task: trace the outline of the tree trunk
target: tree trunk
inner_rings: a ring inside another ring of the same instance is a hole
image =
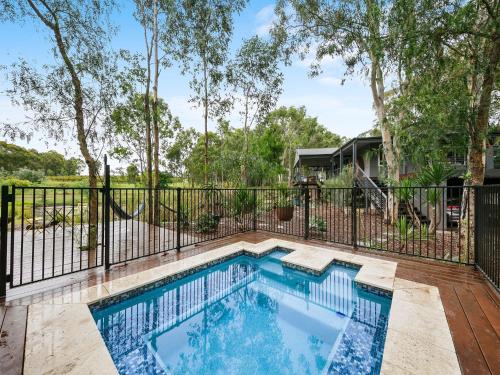
[[[208,167],[209,163],[208,152],[208,146],[209,142],[208,137],[208,80],[209,82],[208,75],[208,63],[206,57],[205,52],[203,52],[203,95],[204,117],[204,131],[205,135],[204,144],[204,184],[207,185],[208,183]]]
[[[244,150],[244,159],[242,165],[242,181],[248,186],[249,183],[248,178],[248,158],[249,154],[248,135],[249,131],[248,126],[248,95],[246,96],[245,105],[244,130],[244,143],[245,141]]]
[[[483,185],[485,174],[485,144],[491,104],[491,98],[498,69],[498,65],[500,57],[500,39],[497,29],[492,34],[491,39],[491,43],[486,43],[484,55],[488,55],[488,63],[484,71],[479,100],[476,111],[477,115],[473,122],[469,127],[469,147],[467,160],[468,170],[470,177],[470,184],[475,186],[479,185]],[[462,246],[460,250],[460,256],[466,259],[468,256],[469,262],[474,262],[474,230],[469,230],[469,228],[473,229],[475,224],[475,188],[464,188],[462,197],[462,201],[467,203],[461,205],[461,229],[460,238]]]
[[[72,62],[67,53],[67,48],[64,42],[55,12],[44,4],[54,18],[52,22],[43,16],[43,15],[32,1],[28,0],[30,6],[38,17],[47,27],[53,31],[56,42],[57,48],[71,77],[74,94],[73,106],[75,111],[75,116],[76,130],[80,151],[87,165],[89,174],[89,226],[88,241],[86,249],[88,252],[88,267],[97,266],[97,233],[98,213],[97,168],[95,160],[90,153],[87,141],[87,135],[85,130],[85,126],[83,106],[83,92],[80,79]]]
[[[154,186],[155,190],[154,199],[154,221],[155,225],[159,225],[160,221],[159,189],[160,187],[159,160],[159,124],[158,101],[158,91],[159,69],[158,46],[158,0],[154,0],[153,5],[153,31],[154,65],[153,103],[152,105],[153,111],[153,122],[154,144]]]
[[[153,41],[151,41],[151,46],[149,45],[147,35],[147,26],[144,24],[144,36],[146,48],[146,62],[147,66],[146,73],[146,84],[144,98],[144,116],[145,120],[146,154],[147,185],[148,189],[148,201],[147,203],[149,207],[147,210],[148,214],[148,222],[153,223],[153,210],[150,208],[153,200],[152,193],[153,184],[152,165],[152,150],[151,127],[151,119],[150,98],[149,94],[151,77],[151,64]]]
[[[382,72],[377,58],[372,56],[371,75],[370,84],[376,113],[382,136],[382,140],[384,155],[387,165],[387,171],[388,177],[392,184],[399,182],[399,162],[395,148],[394,140],[392,135],[386,115],[385,100],[385,89]],[[394,191],[389,188],[388,193],[388,210],[385,211],[385,220],[392,224],[396,223],[399,206],[398,200],[395,196]]]

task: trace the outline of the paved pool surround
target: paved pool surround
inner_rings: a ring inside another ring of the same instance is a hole
[[[285,266],[297,269],[317,275],[322,274],[333,262],[360,268],[354,280],[359,286],[380,294],[392,296],[392,301],[382,364],[381,374],[461,374],[438,288],[394,277],[398,263],[344,252],[330,248],[317,247],[278,239],[270,239],[256,244],[241,242],[234,243],[184,259],[153,268],[72,293],[50,298],[29,306],[25,348],[24,375],[72,374],[77,375],[118,374],[114,364],[91,314],[89,307],[116,302],[143,291],[181,278],[203,269],[243,254],[256,257],[265,256],[277,248],[290,252],[281,259]]]

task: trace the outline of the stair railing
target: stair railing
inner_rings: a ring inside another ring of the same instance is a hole
[[[364,194],[369,200],[372,205],[377,209],[381,211],[385,210],[387,203],[387,196],[380,188],[363,170],[356,162],[356,168],[355,177],[358,183]]]

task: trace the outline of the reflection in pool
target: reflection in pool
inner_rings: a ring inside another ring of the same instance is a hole
[[[260,259],[241,256],[180,280],[146,292],[113,305],[94,309],[93,315],[120,374],[314,374],[329,373],[348,374],[379,373],[391,300],[357,288],[353,280],[358,270],[334,264],[321,278],[283,267],[280,258],[287,253],[277,251]]]

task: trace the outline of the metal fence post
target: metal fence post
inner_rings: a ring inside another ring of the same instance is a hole
[[[8,190],[8,186],[1,186],[1,195],[0,228],[0,298],[6,296],[7,272],[7,246],[8,224],[8,205],[10,201]]]
[[[351,201],[351,238],[353,248],[357,249],[357,208],[356,201],[357,193],[357,189],[356,185],[354,185],[351,190],[352,194]]]
[[[176,209],[177,213],[176,228],[176,248],[177,252],[180,252],[181,246],[181,242],[180,244],[181,238],[181,192],[181,188],[177,188],[177,205]]]
[[[110,198],[110,167],[107,163],[107,157],[105,157],[104,176],[104,200],[105,204],[104,209],[104,251],[105,269],[108,270],[110,269],[110,209],[111,205]]]
[[[310,219],[309,216],[310,196],[309,187],[305,187],[305,203],[304,208],[305,212],[304,219],[304,223],[305,227],[304,228],[304,239],[308,240],[309,236],[309,223]]]
[[[474,227],[473,244],[472,243],[473,249],[474,258],[472,263],[477,267],[478,261],[478,250],[479,244],[476,236],[482,235],[484,236],[485,234],[478,222],[479,208],[478,210],[479,202],[478,194],[480,194],[478,186],[472,186],[471,189],[473,193],[473,200],[472,204],[474,205],[473,219],[474,223],[473,222]],[[467,248],[467,259],[470,259],[470,244]],[[468,221],[467,223],[468,227],[470,224]],[[469,205],[471,204],[469,201]]]
[[[256,231],[257,227],[257,190],[255,187],[253,190],[253,231]]]

